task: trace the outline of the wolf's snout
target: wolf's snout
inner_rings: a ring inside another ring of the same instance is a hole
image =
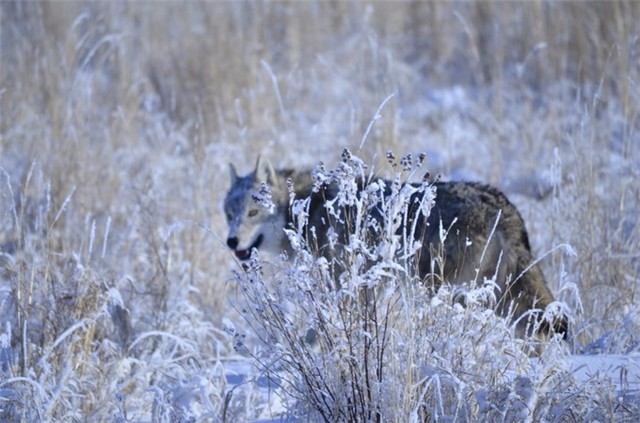
[[[230,249],[235,250],[237,247],[239,242],[237,237],[229,237],[227,240],[227,244]]]

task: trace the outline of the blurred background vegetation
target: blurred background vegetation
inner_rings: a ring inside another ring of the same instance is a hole
[[[5,258],[0,263],[0,276],[19,304],[19,321],[40,320],[39,336],[28,341],[45,348],[69,326],[57,317],[68,299],[88,295],[96,301],[74,305],[76,319],[98,309],[111,288],[118,289],[131,316],[132,334],[160,327],[189,338],[194,328],[222,322],[233,311],[228,298],[230,270],[235,265],[224,245],[226,226],[220,207],[227,185],[227,162],[235,162],[242,173],[251,169],[258,153],[266,154],[277,166],[305,168],[337,159],[343,147],[349,147],[385,175],[384,152],[428,152],[427,168],[446,177],[484,180],[503,187],[522,211],[538,256],[565,242],[572,245],[575,258],[556,251],[543,261],[551,288],[571,304],[579,329],[577,350],[597,344],[598,348],[622,351],[637,341],[640,261],[640,116],[640,2],[636,1],[333,2],[209,1],[170,2],[1,2],[0,7],[0,169],[0,245]],[[211,330],[200,354],[231,354],[225,341],[218,345],[219,333]],[[94,270],[95,291],[78,291],[77,264]],[[381,111],[361,150],[357,147],[387,96],[394,95]],[[611,331],[622,334],[618,345],[599,342]],[[187,219],[209,226],[212,233],[186,223]],[[181,308],[185,298],[194,309],[187,313]],[[83,350],[70,346],[60,357]],[[21,372],[27,373],[29,359],[25,358]],[[578,302],[571,287],[579,288]]]

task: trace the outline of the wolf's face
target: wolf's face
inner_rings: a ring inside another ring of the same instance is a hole
[[[224,210],[229,228],[227,244],[239,259],[244,260],[249,259],[253,248],[277,254],[282,252],[284,236],[285,217],[280,207],[269,208],[257,203],[252,196],[259,191],[262,181],[271,184],[275,182],[276,175],[271,166],[266,160],[258,158],[255,171],[244,177],[238,176],[233,165],[230,166],[231,180],[231,185],[224,202]]]

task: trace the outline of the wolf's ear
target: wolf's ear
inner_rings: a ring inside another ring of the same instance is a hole
[[[255,169],[256,181],[261,182],[266,182],[271,185],[275,184],[277,180],[275,171],[272,166],[268,159],[258,156]]]
[[[238,179],[238,175],[236,169],[233,164],[229,163],[230,180],[232,185],[236,183]]]

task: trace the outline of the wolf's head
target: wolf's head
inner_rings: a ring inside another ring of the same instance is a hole
[[[254,171],[247,175],[242,177],[238,175],[234,166],[230,164],[231,187],[227,193],[224,203],[224,210],[229,228],[227,244],[239,259],[244,260],[250,258],[251,250],[255,248],[277,254],[282,252],[286,238],[284,232],[284,227],[286,223],[286,205],[283,206],[280,194],[285,183],[267,160],[259,156]],[[273,192],[273,206],[268,208],[260,198],[260,190],[263,183],[268,184]]]

